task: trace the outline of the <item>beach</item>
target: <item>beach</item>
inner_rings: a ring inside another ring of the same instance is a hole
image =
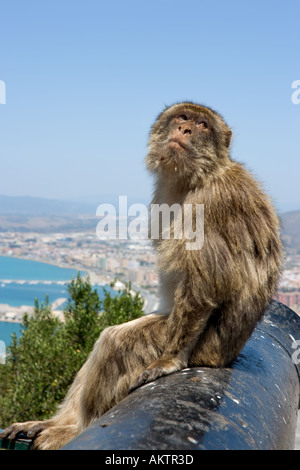
[[[105,278],[99,273],[76,266],[56,265],[42,261],[38,261],[13,257],[0,257],[0,322],[21,323],[25,313],[31,315],[34,311],[34,304],[35,298],[38,298],[39,304],[45,300],[45,295],[49,296],[49,301],[52,307],[53,313],[63,319],[63,310],[68,299],[68,293],[67,286],[80,271],[84,276],[88,276],[92,285],[96,287],[102,287],[109,284],[109,280]],[[124,284],[118,281],[115,288],[119,289],[124,288]]]

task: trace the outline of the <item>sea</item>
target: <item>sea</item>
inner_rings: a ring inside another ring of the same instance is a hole
[[[35,297],[40,303],[44,301],[47,294],[51,303],[60,298],[68,298],[67,284],[76,276],[78,271],[73,269],[59,267],[54,265],[41,262],[27,260],[10,257],[0,256],[0,304],[7,304],[12,307],[16,307],[24,305],[29,306],[34,306]],[[11,340],[11,335],[15,332],[18,337],[21,333],[21,325],[18,323],[0,321],[0,350],[3,341],[7,346]],[[103,295],[103,286],[95,286],[101,299]],[[65,303],[57,308],[63,310]]]

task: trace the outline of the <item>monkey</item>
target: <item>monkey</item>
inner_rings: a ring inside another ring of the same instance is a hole
[[[231,130],[219,113],[206,106],[187,101],[173,104],[164,109],[151,127],[145,164],[155,180],[152,204],[179,204],[179,208],[192,207],[192,226],[196,224],[197,209],[199,205],[204,208],[203,216],[204,241],[197,249],[187,249],[188,236],[184,232],[181,237],[174,237],[176,225],[185,216],[183,211],[170,218],[170,237],[164,237],[164,226],[156,220],[159,226],[158,236],[152,241],[157,257],[160,285],[160,303],[157,311],[121,325],[109,327],[102,332],[86,362],[79,371],[56,415],[48,420],[13,424],[1,433],[1,437],[14,438],[21,431],[33,439],[32,449],[58,449],[74,438],[104,413],[140,386],[188,367],[204,366],[211,367],[229,367],[237,357],[271,300],[281,273],[283,251],[280,235],[280,224],[271,200],[251,173],[230,155]]]

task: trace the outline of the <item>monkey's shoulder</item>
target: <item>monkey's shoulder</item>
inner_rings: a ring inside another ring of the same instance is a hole
[[[261,203],[266,204],[270,204],[270,199],[263,189],[259,181],[241,164],[233,161],[225,170],[217,174],[206,184],[193,190],[188,192],[185,197],[184,204],[202,204],[209,208],[211,207],[215,210],[221,209],[225,206],[232,210],[240,210],[246,206],[249,207],[254,205],[259,206]]]

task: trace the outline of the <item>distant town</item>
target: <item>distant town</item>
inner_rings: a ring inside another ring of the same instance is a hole
[[[293,249],[287,249],[287,254],[285,263],[285,267],[282,273],[277,292],[275,298],[292,309],[293,310],[300,315],[300,256],[299,249],[296,253]]]
[[[95,285],[104,285],[116,281],[120,287],[130,281],[133,291],[139,291],[145,301],[145,309],[147,313],[157,308],[158,299],[157,295],[158,279],[156,268],[156,258],[149,240],[138,241],[126,240],[99,240],[94,232],[77,232],[64,234],[60,233],[46,234],[22,232],[0,232],[0,256],[9,256],[41,262],[45,262],[59,266],[87,272],[90,278],[91,283]],[[9,309],[15,313],[19,311],[19,315],[10,314],[16,321],[24,312],[24,308],[14,309]],[[0,309],[0,316],[3,321],[7,316],[3,305]]]
[[[50,233],[44,234],[33,232],[0,232],[0,256],[9,256],[49,263],[64,267],[85,271],[89,274],[91,282],[98,285],[108,284],[116,280],[121,285],[130,280],[133,291],[139,291],[145,300],[145,309],[147,313],[157,308],[158,300],[158,275],[156,265],[156,258],[149,240],[140,241],[134,240],[98,240],[95,231],[89,231],[65,233]],[[300,314],[300,254],[296,252],[288,252],[284,269],[280,282],[276,298]],[[14,317],[15,322],[20,320],[19,316],[24,312],[20,309],[20,314]],[[4,320],[5,312],[2,308],[0,315]]]

